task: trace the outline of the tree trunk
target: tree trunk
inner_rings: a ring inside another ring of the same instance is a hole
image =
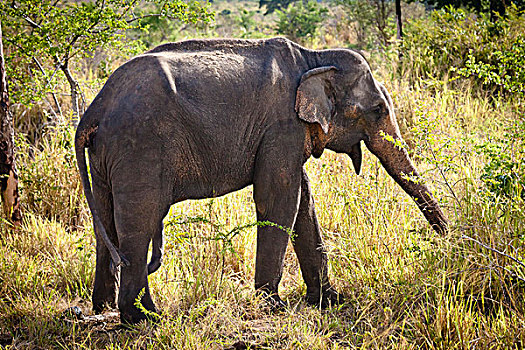
[[[399,0],[395,0],[396,24],[397,22],[397,39],[400,40],[401,40],[403,36],[402,27],[402,18],[401,5],[401,1]]]
[[[397,33],[397,39],[399,43],[400,43],[403,37],[402,24],[401,0],[395,0],[395,11],[396,15]],[[398,47],[398,56],[400,61],[402,60],[403,56],[402,52],[401,47]]]
[[[76,126],[80,119],[79,96],[79,86],[77,82],[73,77],[70,71],[68,66],[69,62],[67,61],[60,66],[70,86],[71,96],[71,100],[73,112],[73,117],[72,124]]]
[[[18,178],[15,165],[14,154],[14,134],[12,117],[9,111],[9,102],[7,88],[7,84],[3,51],[1,22],[0,24],[0,190],[2,199],[4,216],[10,220],[13,224],[18,225],[21,223],[21,215],[19,203],[18,188]]]

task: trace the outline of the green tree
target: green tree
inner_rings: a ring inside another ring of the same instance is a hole
[[[396,23],[394,19],[394,2],[386,0],[337,0],[338,3],[344,6],[349,20],[352,23],[359,46],[368,46],[373,45],[388,46],[394,37],[396,28]]]
[[[208,21],[214,16],[207,7],[196,1],[188,2],[181,0],[145,0],[157,5],[158,13],[146,13],[137,6],[139,0],[106,0],[84,1],[50,0],[15,0],[0,2],[0,19],[8,30],[6,37],[6,63],[11,91],[12,99],[27,106],[50,96],[58,113],[62,113],[55,87],[63,82],[69,86],[72,110],[77,118],[81,112],[80,98],[84,107],[85,102],[78,82],[72,69],[72,62],[92,55],[97,50],[110,48],[125,49],[136,48],[139,42],[130,42],[125,40],[125,32],[130,29],[144,29],[141,20],[148,17],[166,17],[188,22]]]
[[[295,41],[303,41],[312,37],[315,33],[319,25],[324,19],[328,13],[327,9],[321,6],[315,1],[312,0],[305,4],[299,2],[291,4],[284,10],[277,10],[278,17],[276,30],[278,34],[282,34]]]
[[[266,10],[265,15],[269,14],[277,10],[282,10],[286,9],[289,5],[296,1],[297,0],[259,0],[259,8],[266,7]]]

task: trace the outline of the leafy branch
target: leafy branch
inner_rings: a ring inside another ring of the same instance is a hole
[[[207,6],[197,1],[169,0],[146,0],[143,5],[136,0],[98,0],[86,2],[69,2],[65,0],[17,0],[8,2],[0,2],[0,19],[9,30],[8,35],[10,39],[6,48],[6,59],[13,100],[28,106],[45,98],[50,92],[60,114],[61,110],[54,91],[48,91],[51,81],[60,81],[60,76],[45,73],[58,69],[69,86],[72,110],[77,119],[86,104],[72,61],[73,58],[80,59],[93,56],[97,50],[112,48],[125,54],[136,53],[141,46],[141,41],[128,41],[124,35],[130,30],[146,30],[146,25],[141,21],[148,17],[163,17],[188,23],[207,22],[211,21],[214,15]],[[149,13],[145,10],[148,3],[157,4],[158,13],[153,12]],[[82,99],[82,109],[78,100]]]

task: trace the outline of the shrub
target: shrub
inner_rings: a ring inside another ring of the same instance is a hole
[[[286,36],[295,41],[303,41],[312,38],[320,24],[326,16],[328,10],[314,1],[310,1],[304,5],[300,0],[299,2],[291,4],[284,10],[280,11],[277,11],[278,16],[276,32]]]
[[[464,80],[470,80],[475,92],[508,94],[523,90],[525,79],[525,72],[523,68],[525,50],[523,32],[525,32],[525,16],[513,6],[509,8],[506,17],[492,22],[486,14],[478,15],[470,14],[461,9],[449,7],[437,11],[433,11],[430,16],[409,22],[405,28],[405,37],[400,49],[404,58],[401,64],[401,73],[413,82],[421,78],[451,79],[453,81]]]
[[[461,76],[474,78],[481,87],[509,96],[513,94],[519,97],[525,96],[525,36],[520,33],[511,41],[509,50],[498,50],[491,52],[485,60],[477,58],[472,50],[469,51],[468,59],[465,63],[465,67],[458,69],[457,73]]]
[[[481,145],[477,148],[478,152],[486,157],[487,161],[483,169],[483,173],[481,178],[491,193],[493,197],[500,197],[504,199],[515,199],[519,197],[525,200],[525,119],[521,119],[506,127],[506,131],[502,136]]]

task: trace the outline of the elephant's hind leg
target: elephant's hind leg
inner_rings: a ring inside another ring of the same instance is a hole
[[[103,241],[97,238],[96,247],[96,268],[92,299],[93,310],[98,314],[106,307],[112,308],[116,307],[116,300],[117,276],[113,274],[110,267],[111,261],[110,254]],[[113,213],[113,200],[111,192],[108,185],[95,173],[92,166],[92,185],[95,202],[101,221],[105,228],[108,236],[115,246],[118,246],[118,242]],[[96,224],[93,229],[97,230]]]
[[[145,188],[122,191],[115,194],[115,220],[119,241],[119,248],[122,253],[129,260],[130,266],[121,266],[120,283],[118,300],[121,322],[126,323],[135,323],[147,318],[147,311],[157,312],[150,294],[148,282],[148,274],[147,253],[152,236],[156,236],[161,223],[169,208],[169,203],[162,199],[166,197],[161,190],[149,188],[145,184]],[[142,308],[137,308],[135,300],[142,294],[140,301]]]

